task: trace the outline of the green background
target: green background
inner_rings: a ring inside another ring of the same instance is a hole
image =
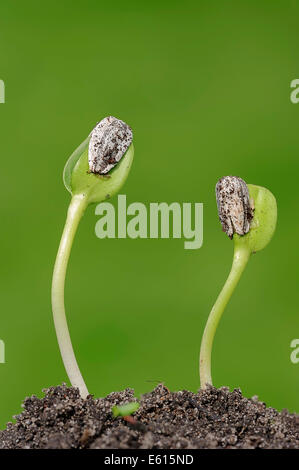
[[[52,269],[70,198],[62,183],[62,169],[67,158],[101,118],[110,114],[127,121],[134,130],[135,157],[131,173],[121,193],[126,194],[128,202],[204,202],[204,244],[200,250],[183,250],[183,240],[98,240],[94,231],[96,220],[93,207],[89,208],[80,225],[73,248],[66,284],[66,305],[73,343],[81,369],[91,392],[98,396],[132,386],[139,395],[162,381],[172,390],[199,388],[198,355],[205,321],[230,268],[233,245],[222,231],[217,215],[214,188],[218,178],[229,173],[241,176],[247,182],[268,187],[277,197],[279,215],[277,230],[271,244],[253,257],[224,315],[216,335],[212,368],[215,386],[240,387],[246,396],[257,395],[270,406],[299,412],[299,366],[290,362],[290,341],[299,336],[298,293],[299,230],[298,207],[299,140],[298,135],[299,106],[290,102],[290,81],[299,77],[298,46],[299,1],[196,1],[106,2],[86,0],[42,3],[30,1],[0,2],[0,77],[6,83],[6,103],[0,105],[1,221],[0,337],[6,343],[6,364],[0,364],[0,427],[17,412],[24,397],[33,394],[42,395],[41,388],[61,383],[67,379],[58,350],[51,314],[50,293]]]

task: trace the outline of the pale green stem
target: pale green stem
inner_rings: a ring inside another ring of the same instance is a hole
[[[55,327],[61,354],[66,371],[72,386],[79,388],[80,393],[83,398],[87,398],[88,391],[78,366],[73,349],[66,319],[64,301],[64,289],[67,266],[74,237],[81,218],[87,205],[87,197],[83,194],[73,196],[67,212],[67,217],[59,247],[54,268],[52,283],[52,307]]]
[[[235,245],[233,261],[231,270],[226,282],[213,307],[208,318],[202,338],[200,354],[200,378],[201,388],[206,388],[207,384],[212,385],[211,370],[211,356],[213,341],[217,327],[223,312],[233,292],[250,257],[250,251],[246,246],[239,245]]]

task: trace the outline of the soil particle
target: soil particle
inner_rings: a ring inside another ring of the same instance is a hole
[[[299,448],[299,415],[291,414],[285,409],[280,413],[272,408],[267,408],[256,396],[251,399],[243,397],[240,390],[236,389],[231,393],[227,387],[218,388],[210,387],[195,394],[189,391],[171,392],[162,385],[141,397],[139,410],[133,414],[135,419],[113,418],[111,408],[115,405],[120,405],[136,400],[132,389],[111,393],[106,398],[95,399],[90,395],[85,401],[80,397],[77,389],[64,385],[44,390],[46,396],[40,399],[35,396],[25,399],[22,413],[16,416],[16,424],[8,423],[6,429],[0,432],[0,448],[44,448],[57,449],[80,448],[107,449],[176,449],[215,448],[245,448],[249,449],[260,448],[275,449],[282,448]]]

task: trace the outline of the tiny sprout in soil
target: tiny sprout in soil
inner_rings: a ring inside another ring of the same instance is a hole
[[[139,409],[140,405],[138,402],[132,402],[122,405],[115,405],[112,409],[112,413],[114,417],[118,417],[120,416],[122,417],[129,416]]]
[[[208,384],[212,385],[211,370],[211,356],[213,341],[217,327],[223,312],[246,266],[251,254],[261,250],[269,243],[275,230],[277,217],[277,209],[275,197],[270,191],[262,187],[245,183],[241,178],[230,176],[220,178],[216,186],[216,195],[219,217],[224,231],[234,241],[234,251],[232,267],[226,282],[213,307],[207,321],[202,339],[200,354],[200,376],[201,388],[205,388]]]
[[[74,237],[79,223],[87,206],[91,203],[97,203],[110,198],[118,192],[128,176],[134,154],[134,150],[132,141],[133,137],[130,127],[122,121],[111,116],[98,123],[89,136],[70,157],[65,166],[63,174],[64,184],[72,196],[67,215],[66,221],[56,259],[53,275],[52,286],[52,308],[56,332],[61,354],[67,374],[72,385],[79,388],[80,393],[83,398],[87,397],[88,391],[78,366],[73,349],[67,324],[64,303],[64,288],[67,266]]]

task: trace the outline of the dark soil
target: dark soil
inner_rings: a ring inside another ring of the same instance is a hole
[[[128,418],[113,418],[111,411],[113,405],[136,401],[133,390],[127,389],[118,393],[112,393],[105,398],[95,399],[90,395],[86,400],[81,399],[77,390],[63,385],[45,390],[45,397],[41,399],[34,396],[25,399],[23,406],[24,411],[16,417],[16,424],[8,423],[6,429],[0,432],[0,448],[48,448],[52,449],[79,448],[108,449],[171,449],[220,448],[277,448],[299,448],[299,415],[290,414],[285,410],[280,413],[272,408],[268,408],[256,398],[248,399],[242,396],[241,391],[237,389],[231,392],[225,387],[218,389],[211,387],[196,394],[186,391],[172,393],[162,385],[141,397],[139,410]]]

